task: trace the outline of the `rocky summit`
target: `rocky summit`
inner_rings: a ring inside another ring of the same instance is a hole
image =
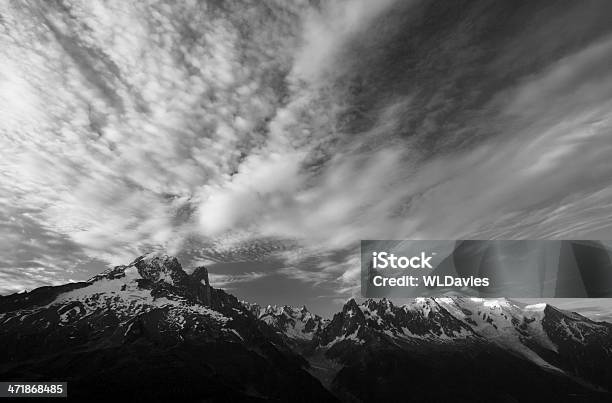
[[[395,305],[388,299],[369,299],[359,303],[353,299],[349,300],[327,325],[315,334],[312,340],[313,347],[307,355],[312,362],[316,362],[317,374],[343,400],[376,401],[380,399],[394,400],[398,396],[405,396],[407,383],[418,386],[410,389],[411,401],[451,400],[457,401],[534,401],[553,398],[559,401],[605,401],[611,397],[609,392],[612,388],[612,324],[594,321],[574,313],[563,311],[546,304],[521,306],[504,299],[490,300],[478,298],[418,298],[408,304]],[[473,390],[465,385],[478,385]],[[369,379],[382,380],[375,383]]]
[[[0,298],[0,377],[5,380],[63,380],[69,382],[69,398],[76,400],[125,397],[138,401],[166,401],[172,399],[211,401],[337,401],[356,402],[401,401],[408,395],[411,401],[541,401],[545,398],[560,401],[609,401],[612,388],[612,324],[599,322],[543,304],[522,306],[505,299],[453,298],[419,298],[400,306],[387,299],[349,300],[330,321],[308,311],[307,307],[263,306],[243,301],[209,284],[207,268],[197,267],[189,275],[175,257],[154,254],[142,256],[125,266],[114,267],[84,282],[37,289]]]
[[[337,401],[307,370],[308,363],[291,349],[275,331],[258,319],[233,296],[210,286],[205,268],[196,268],[190,276],[185,272],[176,258],[162,255],[147,255],[139,258],[127,266],[118,266],[84,282],[54,287],[43,287],[29,292],[0,298],[0,375],[3,380],[66,380],[69,385],[69,397],[79,401],[121,397],[139,401],[198,400],[213,401]]]

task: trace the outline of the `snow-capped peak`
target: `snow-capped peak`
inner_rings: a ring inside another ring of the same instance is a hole
[[[259,319],[273,328],[279,333],[295,340],[311,340],[314,334],[323,327],[326,321],[318,315],[311,313],[304,305],[300,308],[294,307],[287,305],[268,305],[264,308],[256,304],[242,302],[245,307]]]

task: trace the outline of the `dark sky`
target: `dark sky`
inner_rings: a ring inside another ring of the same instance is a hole
[[[612,129],[612,4],[608,1],[360,1],[241,1],[127,2],[1,2],[0,16],[0,292],[7,293],[87,278],[110,264],[124,264],[151,250],[178,255],[185,266],[209,265],[215,282],[242,298],[262,303],[306,304],[321,313],[333,312],[343,300],[359,292],[359,240],[364,239],[445,239],[612,238]]]

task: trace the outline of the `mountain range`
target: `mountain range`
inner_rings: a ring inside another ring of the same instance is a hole
[[[400,306],[387,299],[350,300],[329,320],[309,312],[306,307],[274,306],[264,307],[244,301],[209,285],[207,268],[197,267],[188,274],[173,256],[148,254],[125,266],[114,267],[84,282],[38,288],[29,292],[0,297],[0,380],[67,380],[69,399],[103,400],[119,396],[139,401],[179,399],[194,401],[342,401],[346,402],[409,401],[568,401],[609,401],[612,395],[612,324],[597,321],[544,304],[522,306],[505,299],[451,298],[420,298]]]

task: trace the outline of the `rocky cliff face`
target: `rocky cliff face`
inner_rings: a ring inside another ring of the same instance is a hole
[[[44,380],[55,379],[68,380],[70,387],[69,396],[76,399],[102,398],[118,396],[139,400],[203,399],[213,401],[279,400],[284,401],[335,401],[334,397],[306,371],[308,363],[294,352],[274,330],[258,319],[233,296],[209,286],[206,268],[197,268],[190,276],[184,271],[176,258],[152,255],[138,258],[129,265],[115,267],[85,282],[56,287],[46,287],[27,293],[0,298],[0,377],[5,380]]]
[[[60,379],[69,381],[71,398],[84,399],[94,393],[104,399],[122,395],[138,400],[199,399],[214,401],[335,401],[436,401],[543,401],[609,401],[612,382],[612,324],[597,322],[544,304],[521,307],[510,301],[469,298],[421,298],[400,306],[388,300],[349,300],[331,320],[325,320],[302,307],[251,305],[209,285],[207,270],[201,266],[188,275],[174,257],[150,254],[102,273],[85,282],[39,288],[29,293],[0,297],[0,378],[8,380],[37,380]]]
[[[120,279],[126,277],[126,271],[135,269],[140,277],[137,281],[140,287],[150,289],[152,296],[158,297],[163,296],[173,296],[186,299],[192,302],[202,304],[210,307],[212,303],[211,294],[211,289],[208,277],[208,270],[204,267],[197,267],[190,276],[183,270],[177,258],[164,255],[157,255],[153,254],[139,257],[128,266],[117,266],[90,279],[89,282],[94,282],[106,279]]]
[[[274,329],[280,334],[292,340],[311,341],[315,334],[323,329],[329,321],[324,319],[318,315],[311,313],[304,305],[300,308],[293,307],[286,305],[283,306],[271,305],[264,307],[246,302],[242,303],[260,320],[267,324]]]
[[[476,401],[507,399],[518,401],[533,401],[545,397],[569,402],[576,397],[596,401],[608,399],[612,388],[612,324],[592,321],[575,313],[565,312],[545,304],[520,307],[508,300],[489,300],[474,298],[419,298],[408,304],[397,306],[390,301],[369,299],[360,304],[353,299],[349,300],[327,325],[315,334],[307,356],[320,367],[327,367],[327,371],[313,372],[344,400],[375,401],[382,398],[392,399],[404,393],[407,384],[420,386],[411,390],[411,400],[428,401],[439,399],[454,399]],[[381,380],[374,384],[371,379]]]

